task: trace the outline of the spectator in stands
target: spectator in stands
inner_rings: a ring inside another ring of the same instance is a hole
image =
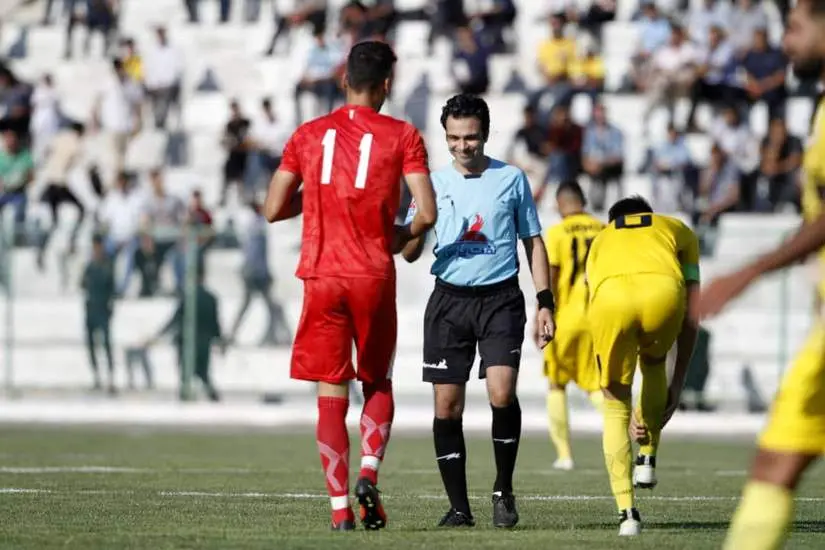
[[[556,106],[551,113],[551,119],[548,128],[548,138],[543,147],[543,151],[547,158],[548,168],[544,184],[537,194],[537,201],[541,200],[548,184],[556,184],[562,181],[576,178],[580,171],[583,135],[582,127],[574,123],[571,117],[569,104],[563,103]]]
[[[733,104],[729,104],[722,109],[720,115],[712,126],[709,133],[714,141],[736,167],[739,172],[742,187],[740,196],[744,207],[748,209],[753,201],[758,168],[760,163],[759,154],[759,142],[752,132],[746,121],[743,120],[737,106]]]
[[[97,218],[101,230],[105,236],[104,242],[107,254],[114,264],[118,256],[123,253],[125,265],[122,281],[118,288],[118,294],[122,295],[127,286],[134,268],[134,258],[137,245],[137,236],[142,205],[141,197],[134,192],[131,186],[128,174],[121,171],[117,176],[114,187],[104,197],[98,209]]]
[[[267,237],[268,225],[261,211],[261,207],[257,200],[252,200],[241,224],[240,238],[243,254],[243,263],[241,273],[244,286],[244,299],[230,331],[229,341],[234,342],[241,324],[254,295],[259,294],[265,303],[268,315],[268,323],[259,345],[289,345],[292,340],[292,334],[285,317],[282,306],[272,297],[271,290],[273,280],[268,261],[268,241]]]
[[[56,0],[47,0],[44,9],[42,24],[44,26],[48,26],[52,24],[51,14],[55,1]],[[74,12],[75,5],[79,0],[62,0],[63,11],[62,16],[67,19],[71,17]]]
[[[720,146],[715,144],[712,148],[709,165],[701,174],[697,204],[697,210],[694,214],[694,224],[715,226],[720,215],[736,209],[740,202],[740,184],[738,171],[734,162],[723,150]]]
[[[603,104],[597,103],[593,108],[593,119],[584,132],[582,154],[583,158],[582,163],[584,172],[589,176],[591,181],[590,196],[591,203],[595,211],[602,211],[605,203],[607,185],[616,184],[618,188],[617,196],[622,197],[622,180],[624,173],[624,136],[618,128],[608,122],[605,108]]]
[[[160,270],[162,259],[159,254],[154,240],[150,234],[144,232],[139,235],[139,243],[134,254],[134,264],[140,276],[140,288],[138,296],[142,298],[155,296],[159,289],[160,274]]]
[[[747,52],[741,62],[741,66],[744,70],[745,76],[743,87],[748,104],[752,105],[761,101],[767,105],[769,120],[775,118],[784,118],[787,93],[785,83],[787,68],[787,59],[780,49],[772,47],[769,43],[766,29],[761,28],[754,31],[752,47]]]
[[[157,168],[150,171],[150,178],[151,190],[143,205],[141,225],[142,230],[152,234],[160,257],[166,259],[170,256],[177,290],[183,289],[185,265],[183,254],[178,245],[181,237],[181,229],[186,219],[186,207],[180,198],[166,191],[162,171]],[[128,280],[124,280],[122,291],[125,293]]]
[[[248,136],[251,123],[249,119],[244,116],[237,101],[233,100],[230,104],[230,117],[225,126],[222,142],[223,147],[227,150],[227,156],[223,170],[223,184],[220,202],[221,206],[226,206],[228,188],[233,185],[243,187],[248,157]],[[239,189],[239,195],[244,195],[243,189]]]
[[[524,110],[524,124],[517,132],[507,155],[507,162],[522,169],[526,174],[530,183],[534,198],[544,185],[547,169],[547,162],[544,148],[547,141],[547,130],[538,122],[536,110],[533,106],[527,105]]]
[[[656,211],[671,212],[678,210],[679,200],[689,183],[688,171],[692,168],[691,156],[683,135],[676,128],[672,122],[668,127],[668,135],[666,141],[652,149],[649,167],[652,178],[654,201]]]
[[[337,45],[327,42],[324,29],[315,29],[314,39],[315,43],[308,55],[306,67],[300,80],[296,86],[294,92],[296,115],[296,123],[301,124],[304,120],[301,105],[301,98],[303,93],[308,93],[315,96],[318,101],[323,103],[324,113],[332,111],[335,103],[341,96],[338,74],[344,59],[344,53]]]
[[[436,38],[441,37],[446,37],[452,40],[456,29],[467,24],[467,19],[464,8],[463,0],[428,0],[424,9],[429,16],[430,24],[430,30],[427,41],[428,47],[428,56],[433,56],[433,48]]]
[[[365,24],[362,30],[363,36],[379,40],[386,39],[393,29],[399,18],[402,14],[396,10],[394,0],[370,0],[361,2],[365,8]]]
[[[734,0],[734,5],[729,15],[730,27],[730,38],[737,52],[741,56],[752,47],[755,34],[758,29],[767,29],[768,25],[768,21],[761,0]]]
[[[275,19],[275,24],[276,28],[268,48],[265,55],[269,56],[273,55],[279,40],[286,33],[287,37],[292,29],[305,24],[310,24],[312,28],[312,32],[313,36],[317,36],[318,32],[323,33],[327,26],[327,4],[326,0],[294,0],[295,9],[292,13],[285,15],[276,14]],[[288,54],[291,49],[288,45],[286,52]]]
[[[570,66],[576,58],[576,44],[574,40],[564,35],[565,18],[559,14],[553,14],[550,18],[550,37],[540,43],[537,54],[537,61],[541,72],[550,86],[560,78],[569,74]]]
[[[483,49],[492,53],[505,53],[511,49],[504,37],[505,31],[511,29],[517,16],[517,9],[513,0],[492,0],[481,4],[480,8],[470,17],[470,26],[477,34],[478,42]]]
[[[566,13],[569,20],[573,21],[596,41],[596,50],[600,50],[602,42],[602,28],[604,24],[616,19],[617,0],[592,0],[585,11],[579,11],[579,7],[575,5],[568,9]]]
[[[470,28],[465,26],[457,28],[455,40],[452,67],[452,73],[461,93],[477,95],[482,95],[486,93],[489,87],[489,51],[481,45],[477,37]]]
[[[71,172],[82,155],[83,137],[85,129],[83,125],[78,123],[74,123],[69,127],[61,130],[55,138],[50,148],[48,158],[42,170],[41,177],[46,183],[46,187],[39,200],[48,204],[51,214],[51,224],[41,237],[38,249],[37,264],[39,269],[43,270],[45,250],[52,235],[59,223],[59,211],[62,203],[71,203],[77,209],[77,217],[70,235],[68,254],[73,255],[76,249],[76,241],[85,216],[85,208],[78,198],[68,185],[68,180]]]
[[[249,141],[251,149],[248,161],[249,186],[253,195],[263,185],[268,185],[269,180],[280,164],[284,147],[290,135],[291,129],[276,116],[270,98],[262,101],[261,106],[262,110],[261,114],[252,124]]]
[[[19,235],[23,228],[27,204],[27,192],[34,179],[34,165],[31,153],[25,146],[18,134],[13,129],[4,129],[3,134],[3,148],[0,152],[0,214],[7,204],[14,208],[14,221]]]
[[[72,11],[68,21],[68,25],[66,33],[65,58],[69,60],[72,56],[74,30],[78,23],[85,23],[86,33],[84,44],[84,56],[90,56],[91,39],[95,32],[100,33],[104,41],[103,56],[109,55],[113,38],[117,28],[117,18],[118,0],[85,0],[85,9],[77,10],[78,2],[71,2]]]
[[[42,165],[46,160],[47,150],[59,129],[61,120],[59,97],[54,85],[51,74],[45,74],[40,82],[35,88],[31,99],[32,109],[32,115],[30,125],[31,140],[33,157],[36,165]]]
[[[191,243],[189,239],[194,235],[194,242],[196,246],[194,252],[195,268],[200,272],[205,272],[205,254],[215,240],[216,235],[214,230],[212,213],[206,208],[201,191],[197,189],[192,192],[186,213],[183,234],[179,244],[183,261],[183,267],[184,271],[191,269],[190,263],[190,256],[193,252],[188,248]]]
[[[584,55],[576,58],[570,66],[570,77],[576,93],[583,93],[591,97],[592,101],[596,101],[598,96],[604,91],[604,87],[605,69],[603,60],[596,50],[595,45],[590,44],[584,48]]]
[[[94,378],[94,391],[102,388],[96,353],[96,337],[100,336],[106,357],[108,369],[108,390],[111,395],[115,395],[117,390],[114,381],[114,367],[111,340],[111,321],[115,296],[115,284],[112,263],[105,253],[103,239],[95,234],[92,245],[92,257],[84,270],[81,282],[81,287],[85,294],[85,313],[86,343]]]
[[[802,143],[798,138],[789,134],[784,120],[780,118],[771,119],[768,135],[762,140],[761,151],[760,177],[767,188],[766,198],[768,203],[760,206],[760,210],[766,210],[771,211],[780,209],[789,204],[799,208],[799,189],[797,182],[802,159]]]
[[[138,54],[134,40],[130,38],[128,38],[121,41],[121,47],[122,49],[120,57],[126,72],[133,81],[138,83],[143,84],[144,78],[143,62],[142,57]]]
[[[128,76],[121,61],[117,59],[113,60],[114,77],[107,80],[104,85],[104,89],[98,98],[94,111],[94,127],[102,132],[102,141],[99,145],[97,161],[108,169],[104,179],[107,186],[111,186],[118,173],[124,169],[126,152],[131,139],[140,131],[142,125],[141,110],[143,96],[141,87]]]
[[[167,119],[172,108],[176,108],[179,126],[181,117],[181,88],[185,61],[180,51],[168,41],[166,29],[161,26],[156,28],[157,45],[148,51],[143,61],[144,83],[152,107],[155,129],[166,129]]]
[[[711,29],[716,26],[721,27],[724,32],[724,24],[731,21],[730,16],[730,12],[731,6],[727,0],[702,0],[698,3],[694,3],[688,14],[686,22],[689,38],[694,43],[704,48],[708,47],[711,37]]]
[[[642,4],[642,16],[638,23],[640,40],[637,51],[632,59],[632,67],[629,75],[633,82],[633,86],[637,91],[646,89],[644,83],[649,77],[651,70],[649,66],[656,52],[667,44],[671,35],[671,26],[666,17],[661,14],[653,0],[645,0]]]
[[[687,131],[696,131],[695,120],[695,111],[700,102],[707,102],[715,107],[721,104],[730,103],[736,99],[735,75],[736,67],[734,47],[730,41],[725,38],[725,32],[721,23],[712,23],[710,29],[706,49],[701,52],[698,60],[697,77],[691,90],[691,106],[686,124]]]
[[[0,118],[0,123],[6,128],[10,128],[16,132],[24,142],[28,142],[29,132],[31,121],[31,101],[33,90],[31,85],[18,79],[12,70],[0,61]]]
[[[650,64],[649,80],[641,84],[642,89],[646,91],[645,126],[656,107],[665,106],[668,110],[671,122],[676,99],[689,95],[696,78],[696,69],[699,53],[694,45],[688,41],[683,28],[677,25],[672,25],[669,44],[656,51]]]

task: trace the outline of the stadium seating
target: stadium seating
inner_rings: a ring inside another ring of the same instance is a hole
[[[166,177],[171,190],[182,195],[194,186],[202,188],[208,203],[215,204],[220,192],[220,169],[225,155],[219,145],[230,98],[238,98],[247,114],[256,114],[260,98],[271,95],[281,118],[293,120],[293,92],[311,38],[307,30],[294,33],[290,58],[263,58],[262,54],[272,31],[272,17],[266,2],[260,22],[246,26],[237,15],[229,25],[217,25],[216,2],[203,2],[201,25],[188,25],[181,0],[123,0],[122,34],[136,38],[139,48],[152,43],[151,27],[160,23],[169,27],[170,41],[182,50],[186,59],[182,123],[188,135],[190,166],[168,170]],[[810,268],[799,267],[760,282],[728,312],[708,325],[714,332],[709,397],[733,404],[744,401],[739,380],[742,368],[749,365],[766,394],[774,391],[779,373],[800,342],[810,321],[813,300]],[[14,335],[15,378],[22,386],[59,387],[87,385],[89,379],[82,342],[82,306],[76,286],[85,246],[62,274],[58,268],[35,272],[33,252],[19,249],[12,258],[14,298],[6,332]],[[47,71],[54,74],[66,114],[84,121],[89,119],[94,95],[90,87],[104,80],[110,69],[96,42],[91,59],[62,60],[63,27],[36,27],[33,16],[4,24],[0,51],[24,37],[28,56],[11,62],[20,77],[33,81]],[[450,49],[439,43],[434,56],[425,58],[421,47],[427,24],[409,22],[399,26],[397,49],[401,58],[393,100],[386,111],[399,116],[414,112],[424,117],[422,126],[434,168],[450,161],[437,116],[453,87],[445,64]],[[541,2],[521,1],[522,13],[517,23],[517,53],[495,56],[492,63],[492,91],[488,97],[493,119],[489,154],[502,157],[521,121],[523,95],[503,91],[515,70],[531,86],[536,85],[535,50],[546,31]],[[256,304],[239,338],[242,346],[216,367],[218,385],[231,389],[309,392],[309,387],[286,380],[289,351],[251,348],[264,315]],[[432,285],[427,258],[414,265],[399,265],[399,349],[395,374],[399,394],[422,395],[429,391],[420,381],[421,325],[425,301]],[[714,256],[703,262],[704,276],[725,271],[776,242],[797,223],[797,218],[755,215],[723,217]],[[651,196],[649,179],[633,173],[641,162],[646,147],[640,122],[645,100],[639,96],[609,94],[604,97],[610,119],[626,133],[628,175],[624,192]],[[277,275],[276,290],[294,327],[301,307],[301,286],[293,277],[300,237],[300,222],[292,221],[270,227],[271,263]],[[158,328],[172,309],[169,299],[127,300],[117,305],[114,339],[119,348],[137,343]],[[607,25],[604,36],[609,89],[615,90],[629,65],[636,32],[629,20],[638,2],[621,0],[619,20]],[[221,296],[224,327],[230,323],[242,294],[238,252],[215,251],[208,258],[208,283]],[[161,162],[167,136],[147,128],[136,141],[126,159],[131,167],[142,170]],[[526,394],[542,395],[545,386],[540,374],[538,353],[527,342],[521,388]],[[799,135],[807,132],[810,104],[792,99],[788,111],[789,127]],[[158,385],[175,387],[174,356],[167,350],[158,353]],[[710,143],[705,136],[694,136],[687,143],[699,161],[708,158]],[[61,231],[52,248],[49,265],[58,266],[66,231]],[[574,117],[586,121],[592,106],[584,99],[574,106]],[[196,89],[209,71],[220,91],[200,92]],[[541,213],[545,226],[555,221],[555,214],[546,204]],[[654,121],[654,135],[664,134],[661,112]],[[407,0],[396,3],[411,9],[422,2]],[[525,289],[531,288],[526,268],[522,274]],[[707,121],[710,113],[700,109],[699,122]],[[221,217],[231,219],[237,212],[231,209]],[[471,392],[483,392],[483,386],[472,385]],[[427,95],[418,94],[424,81]],[[71,214],[61,224],[69,227]]]

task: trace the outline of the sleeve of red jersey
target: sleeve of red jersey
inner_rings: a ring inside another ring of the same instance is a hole
[[[419,173],[425,174],[429,174],[428,154],[423,139],[417,129],[412,124],[406,124],[403,137],[403,151],[404,157],[402,171],[404,175]]]
[[[299,142],[301,127],[292,134],[292,135],[284,148],[281,163],[277,169],[292,173],[300,178],[302,176],[301,172],[300,159],[298,152],[299,148],[297,142]]]

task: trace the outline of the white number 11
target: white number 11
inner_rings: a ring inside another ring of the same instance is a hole
[[[362,138],[359,145],[359,160],[354,184],[355,188],[364,189],[366,185],[370,155],[373,142],[373,134],[369,133],[365,133]],[[332,168],[336,137],[336,129],[328,129],[322,140],[323,152],[321,178],[320,184],[331,184]]]

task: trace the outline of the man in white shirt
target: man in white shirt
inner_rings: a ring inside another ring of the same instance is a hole
[[[114,263],[118,255],[122,252],[125,258],[124,275],[118,288],[118,294],[122,295],[128,285],[134,266],[134,255],[138,242],[137,237],[141,203],[139,198],[130,187],[129,176],[124,172],[120,172],[116,179],[115,186],[105,196],[99,207],[97,215],[97,220],[105,234],[105,247],[107,253]]]
[[[175,105],[180,123],[180,90],[183,73],[184,61],[181,52],[169,43],[165,28],[161,26],[156,29],[158,44],[144,56],[144,82],[152,105],[155,127],[159,129],[165,129],[168,116],[173,105]]]
[[[345,53],[336,45],[328,42],[325,38],[323,29],[316,29],[314,34],[315,44],[309,52],[304,72],[295,89],[296,124],[301,124],[303,120],[301,105],[301,95],[306,92],[316,96],[317,100],[323,102],[323,113],[331,112],[337,99],[343,97],[339,88],[339,72],[345,59]]]
[[[182,290],[184,275],[184,255],[180,245],[183,225],[186,217],[186,206],[180,197],[170,194],[166,191],[161,170],[155,169],[150,172],[151,189],[144,200],[141,215],[141,230],[153,235],[158,256],[161,262],[170,254],[177,288]]]
[[[651,73],[649,77],[649,86],[646,92],[647,105],[644,118],[646,127],[652,112],[659,106],[667,107],[671,122],[676,99],[688,95],[696,78],[696,69],[699,59],[699,52],[696,46],[688,41],[683,27],[673,24],[671,32],[671,36],[668,45],[659,50],[654,54],[651,64]]]
[[[252,185],[256,191],[262,180],[268,181],[280,165],[283,150],[292,130],[276,116],[272,106],[271,100],[267,98],[262,101],[262,115],[252,123],[250,138],[253,154],[250,160],[252,169],[251,173]]]
[[[130,139],[139,132],[142,124],[140,112],[143,96],[140,86],[128,76],[121,61],[116,59],[113,63],[114,77],[108,80],[98,99],[94,115],[95,126],[101,131],[103,140],[98,149],[98,161],[104,168],[104,180],[109,187],[124,167],[126,153]]]

